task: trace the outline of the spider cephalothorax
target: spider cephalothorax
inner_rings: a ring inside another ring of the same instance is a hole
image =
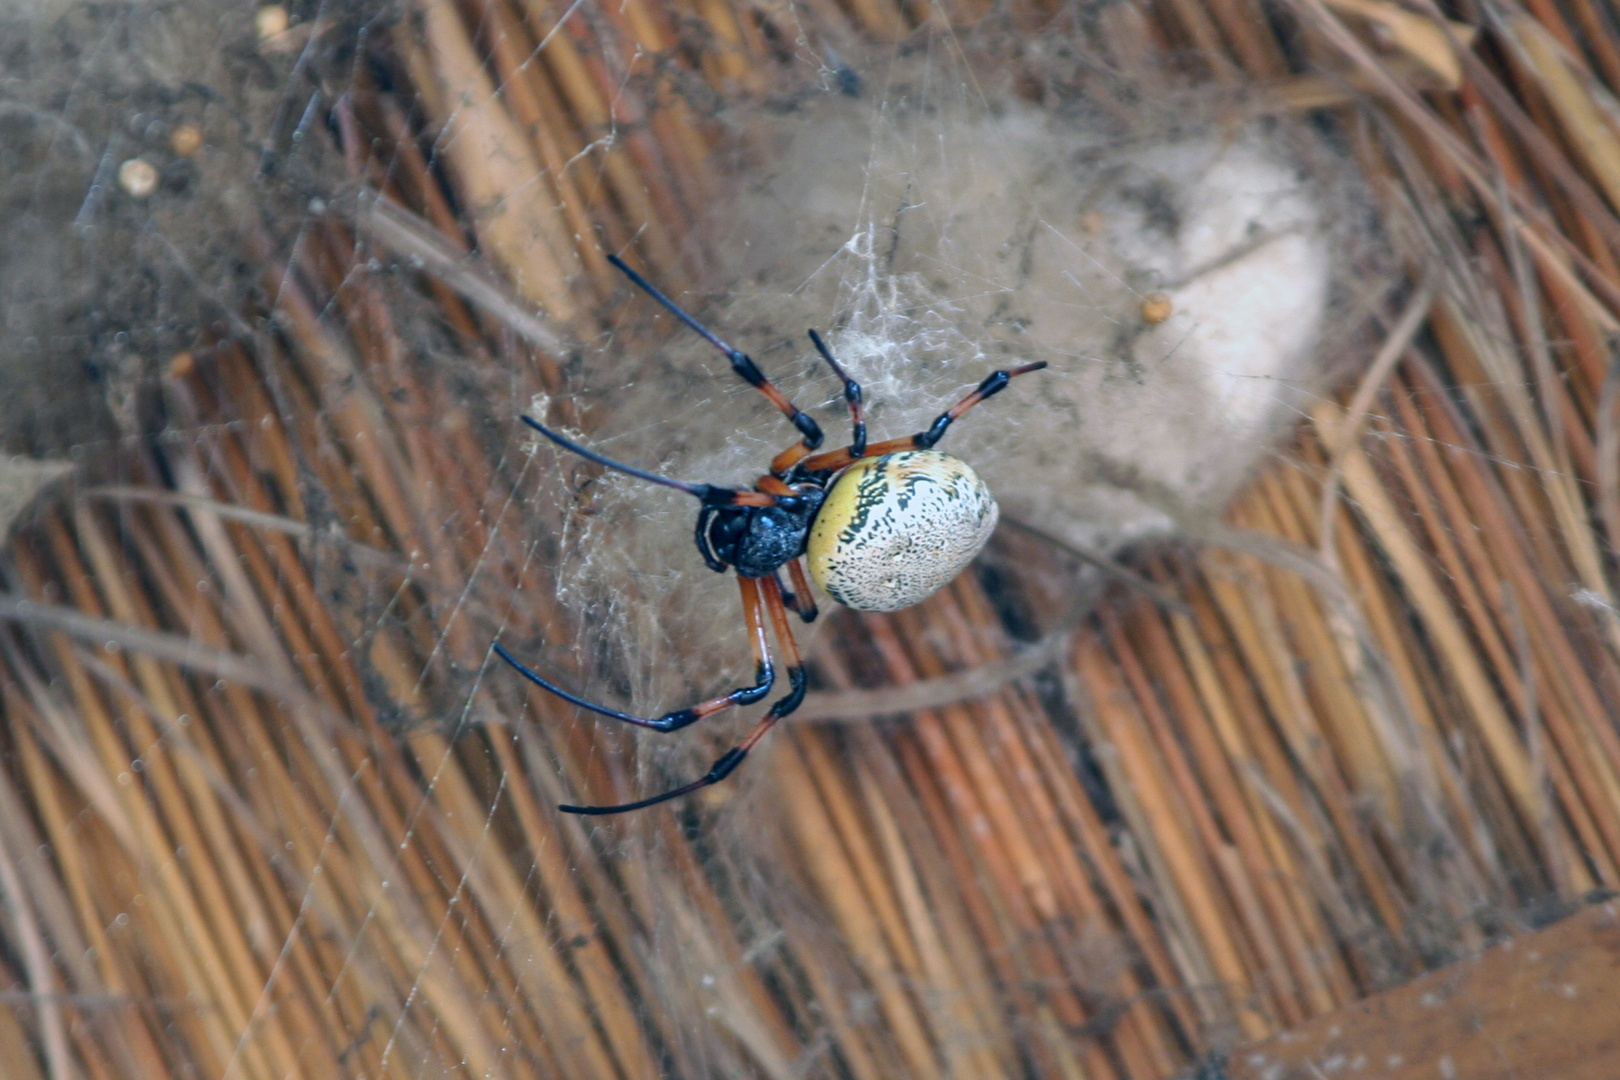
[[[780,501],[775,506],[703,508],[700,512],[696,533],[700,552],[711,569],[722,572],[729,566],[745,577],[761,577],[774,572],[804,552],[807,534],[822,504],[826,492],[813,482],[789,486],[795,491],[794,502]]]
[[[570,813],[607,814],[639,809],[723,780],[776,721],[798,707],[805,694],[805,675],[785,612],[792,608],[806,623],[817,616],[809,578],[841,604],[871,612],[897,610],[921,602],[957,576],[986,544],[997,520],[997,507],[986,485],[966,463],[932,449],[956,418],[1005,387],[1012,377],[1045,367],[1044,361],[993,372],[924,432],[867,446],[861,388],[840,366],[815,330],[808,333],[815,347],[842,383],[853,426],[853,442],[843,449],[815,454],[825,439],[818,424],[789,401],[747,355],[730,347],[616,256],[608,259],[669,311],[726,355],[737,375],[762,392],[794,425],[803,439],[774,457],[769,471],[748,490],[677,481],[609,459],[558,434],[527,415],[521,420],[555,443],[605,467],[686,492],[701,501],[694,538],[706,565],[717,572],[736,569],[756,671],[755,684],[657,718],[639,717],[587,701],[551,683],[496,644],[495,652],[531,681],[581,707],[652,730],[673,732],[730,705],[750,704],[768,696],[776,678],[764,627],[769,621],[788,670],[791,691],[776,702],[742,742],[721,756],[702,778],[659,795],[621,806],[560,808]]]

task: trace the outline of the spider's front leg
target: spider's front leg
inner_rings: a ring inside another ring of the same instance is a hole
[[[815,420],[798,408],[763,373],[752,358],[731,346],[632,268],[616,254],[608,254],[607,259],[634,283],[681,321],[727,357],[735,374],[761,393],[792,423],[802,436],[802,443],[778,456],[779,461],[794,455],[793,460],[812,452],[822,445],[825,437]],[[773,472],[785,471],[786,466],[779,470],[773,461]]]
[[[859,458],[866,453],[867,440],[862,387],[841,366],[818,333],[812,329],[807,332],[814,346],[842,384],[844,397],[850,413],[852,428],[852,442],[847,450],[853,458]],[[772,459],[771,470],[774,475],[786,475],[789,470],[809,456],[816,448],[806,442],[789,447]]]
[[[729,693],[656,718],[643,718],[591,702],[558,687],[519,661],[498,642],[493,646],[497,654],[526,678],[552,693],[582,708],[661,733],[676,731],[732,705],[752,704],[766,697],[774,684],[775,674],[768,650],[764,625],[764,600],[760,580],[739,576],[745,622],[756,667],[756,685],[735,689]]]
[[[808,335],[817,350],[843,384],[844,396],[850,413],[852,425],[852,441],[849,448],[853,457],[858,458],[866,454],[867,436],[861,386],[842,368],[818,333],[813,329],[808,331]]]
[[[997,370],[984,378],[977,388],[952,407],[939,415],[926,430],[907,437],[884,441],[867,447],[850,447],[805,457],[802,461],[803,468],[810,472],[835,471],[846,467],[855,459],[866,456],[875,457],[907,450],[930,449],[941,440],[952,423],[976,405],[1003,390],[1014,377],[1046,368],[1048,362],[1040,361],[1014,368]]]
[[[733,772],[751,750],[778,720],[794,711],[803,701],[807,688],[807,681],[801,658],[792,635],[781,593],[774,575],[758,579],[758,584],[788,672],[791,688],[789,693],[777,701],[741,742],[720,756],[702,778],[652,797],[623,805],[590,807],[565,805],[558,808],[567,813],[595,816],[616,814],[640,809],[680,797],[723,780]]]

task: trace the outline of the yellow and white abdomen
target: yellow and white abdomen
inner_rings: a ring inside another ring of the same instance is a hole
[[[917,604],[953,580],[986,544],[997,523],[999,510],[987,486],[967,464],[951,456],[931,450],[909,450],[855,461],[834,479],[808,534],[806,554],[810,575],[833,599],[849,607],[871,611],[894,611]]]

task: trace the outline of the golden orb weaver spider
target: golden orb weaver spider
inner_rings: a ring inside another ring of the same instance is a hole
[[[842,383],[854,433],[849,447],[816,454],[825,438],[819,426],[765,377],[751,357],[731,347],[620,259],[610,254],[607,258],[635,284],[726,356],[736,374],[759,391],[794,424],[803,439],[774,457],[769,471],[748,490],[677,481],[612,460],[572,441],[525,414],[522,421],[558,445],[604,467],[688,493],[700,501],[694,539],[705,564],[717,573],[735,567],[756,671],[755,684],[655,718],[639,717],[574,696],[526,666],[497,641],[493,651],[527,679],[576,706],[653,731],[674,732],[732,705],[749,705],[768,696],[776,676],[765,631],[768,621],[787,667],[790,687],[740,743],[721,755],[703,777],[650,798],[614,806],[560,806],[568,814],[603,815],[632,811],[680,797],[725,779],[778,720],[794,711],[806,695],[806,677],[786,613],[791,608],[806,623],[817,617],[810,577],[839,603],[862,610],[893,611],[921,602],[955,578],[983,548],[996,524],[998,509],[985,484],[966,463],[932,449],[956,418],[1005,387],[1013,377],[1047,367],[1044,361],[993,372],[923,432],[867,446],[861,386],[844,371],[815,330],[807,332],[816,349]],[[792,592],[781,581],[784,567],[792,581]]]

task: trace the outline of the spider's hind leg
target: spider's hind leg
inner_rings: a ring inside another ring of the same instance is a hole
[[[593,807],[564,805],[558,809],[569,813],[594,816],[611,815],[640,809],[680,797],[723,780],[738,767],[750,751],[780,718],[793,712],[803,701],[807,688],[807,682],[801,659],[788,622],[781,592],[774,575],[758,579],[759,589],[787,666],[791,689],[789,693],[778,700],[742,741],[720,756],[703,777],[659,795],[627,804]]]
[[[552,693],[582,708],[641,727],[661,732],[676,731],[732,705],[751,705],[767,696],[774,684],[775,674],[766,642],[762,593],[758,579],[739,577],[745,621],[756,666],[756,683],[687,708],[671,712],[656,718],[643,718],[591,702],[560,688],[519,661],[498,642],[493,647],[495,652],[524,677]]]

